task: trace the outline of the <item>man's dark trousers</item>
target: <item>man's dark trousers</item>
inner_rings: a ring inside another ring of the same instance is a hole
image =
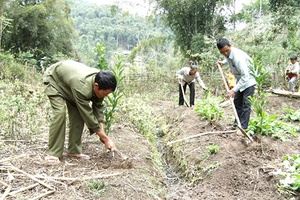
[[[189,84],[190,92],[190,106],[194,105],[195,91],[195,83],[193,82]],[[181,84],[179,84],[179,105],[184,105],[184,101],[183,94],[181,88]],[[186,90],[186,86],[188,85],[185,81],[183,84],[183,89],[185,93]]]
[[[240,120],[241,126],[243,129],[247,129],[249,123],[251,111],[251,104],[248,98],[254,94],[255,87],[254,86],[250,86],[242,92],[238,91],[239,92],[235,92],[234,101],[235,107]]]

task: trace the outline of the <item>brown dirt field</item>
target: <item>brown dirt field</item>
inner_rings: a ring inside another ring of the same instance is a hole
[[[87,132],[83,137],[83,152],[91,156],[89,161],[77,160],[64,156],[61,164],[57,166],[49,166],[44,161],[47,148],[47,126],[41,125],[41,135],[34,135],[30,141],[16,141],[0,140],[0,182],[1,196],[9,189],[5,184],[12,186],[10,192],[35,184],[33,188],[6,197],[6,199],[34,199],[50,191],[55,191],[40,199],[104,199],[108,200],[125,199],[140,200],[164,199],[173,200],[177,199],[192,200],[202,199],[213,200],[223,199],[228,200],[236,200],[241,199],[250,200],[257,199],[261,200],[298,199],[298,196],[288,197],[278,192],[276,185],[280,178],[269,173],[276,170],[285,155],[291,155],[299,153],[300,142],[298,137],[286,142],[267,137],[261,138],[261,142],[248,143],[246,137],[233,133],[210,134],[167,145],[168,142],[205,132],[228,131],[228,127],[233,119],[230,107],[225,108],[225,118],[218,124],[211,124],[205,121],[201,121],[192,108],[177,107],[175,102],[162,101],[153,103],[153,115],[163,117],[167,126],[167,131],[159,140],[160,157],[164,166],[164,171],[153,164],[153,148],[148,140],[138,132],[134,125],[124,119],[115,123],[110,134],[120,152],[129,158],[125,160],[118,153],[112,157],[106,151],[95,135],[90,137]],[[272,95],[269,99],[269,112],[275,114],[284,113],[283,109],[287,107],[299,109],[299,100]],[[220,147],[216,154],[207,155],[207,147],[213,144]]]

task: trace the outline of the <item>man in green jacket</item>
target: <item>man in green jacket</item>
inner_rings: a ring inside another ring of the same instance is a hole
[[[100,140],[108,150],[113,151],[115,147],[111,139],[106,134],[104,130],[104,108],[102,103],[104,98],[115,90],[117,85],[116,79],[113,73],[105,70],[99,71],[98,69],[89,67],[81,63],[69,60],[65,60],[51,65],[46,71],[43,77],[43,81],[46,86],[45,93],[48,97],[53,110],[52,115],[52,120],[50,125],[49,136],[48,155],[45,159],[50,164],[58,164],[63,153],[66,125],[66,109],[68,110],[69,124],[68,156],[80,159],[90,159],[88,155],[82,154],[82,143],[81,138],[85,123],[92,134],[95,133],[99,136]]]

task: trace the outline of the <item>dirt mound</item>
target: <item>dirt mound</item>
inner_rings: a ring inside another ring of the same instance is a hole
[[[180,141],[169,146],[166,158],[174,167],[182,178],[188,182],[181,189],[188,192],[190,199],[257,199],[286,199],[283,195],[278,193],[277,185],[280,177],[276,177],[270,173],[277,169],[285,155],[293,155],[299,153],[299,138],[293,138],[292,141],[285,142],[269,137],[259,137],[260,140],[252,143],[242,135],[239,135],[235,132],[229,133],[233,121],[230,107],[225,108],[225,119],[222,120],[223,124],[209,124],[205,121],[201,121],[192,109],[184,107],[178,107],[180,108],[164,111],[168,119],[172,123],[170,132],[174,132],[173,136],[168,136],[167,140]],[[279,116],[284,112],[285,108],[290,108],[299,109],[299,100],[273,95],[269,97],[269,106],[268,110]],[[209,153],[209,147],[213,145],[219,147],[217,153]],[[173,194],[173,199],[184,198],[179,191],[177,195]],[[217,134],[197,134],[211,131]],[[198,137],[191,137],[194,135],[202,135]],[[191,138],[186,140],[179,140],[185,138]]]

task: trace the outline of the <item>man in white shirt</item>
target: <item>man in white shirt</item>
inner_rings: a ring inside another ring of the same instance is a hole
[[[297,82],[299,71],[299,64],[297,60],[297,55],[292,55],[290,58],[290,63],[287,67],[286,70],[286,74],[288,78],[289,82],[289,87],[290,91],[295,92],[296,80]]]
[[[240,120],[241,125],[243,129],[247,129],[249,124],[251,109],[251,104],[249,100],[249,96],[252,96],[254,93],[256,82],[254,77],[250,73],[249,66],[253,66],[253,60],[248,54],[241,50],[231,46],[231,45],[227,39],[223,38],[217,42],[217,46],[221,54],[225,56],[225,60],[216,62],[221,65],[228,64],[234,76],[235,76],[236,82],[235,86],[230,90],[229,89],[228,95],[234,99],[234,103]]]
[[[189,67],[184,67],[178,71],[176,72],[176,76],[179,80],[179,106],[184,105],[184,101],[183,94],[181,88],[181,83],[183,86],[184,94],[186,90],[186,88],[187,84],[188,85],[190,89],[190,107],[193,107],[194,105],[195,91],[195,80],[199,83],[200,87],[201,87],[205,90],[207,89],[199,74],[197,65],[192,65]]]

